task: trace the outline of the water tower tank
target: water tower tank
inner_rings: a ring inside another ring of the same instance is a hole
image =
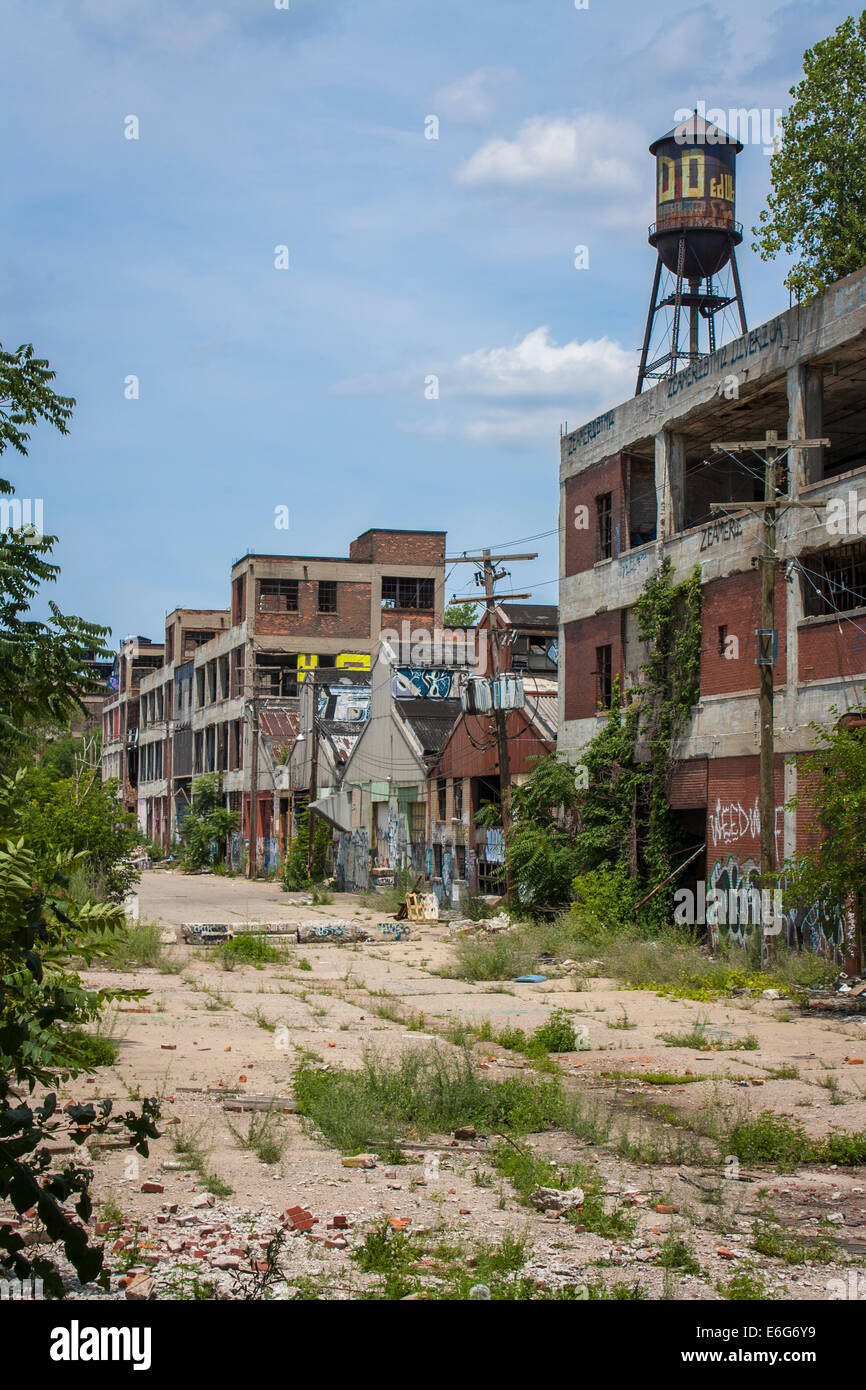
[[[736,157],[743,147],[741,143],[695,113],[649,147],[656,160],[656,221],[650,229],[648,240],[658,251],[664,266],[674,274],[679,273],[688,279],[703,279],[718,274],[731,257],[731,248],[742,242],[742,227],[735,221]],[[684,245],[684,264],[678,265],[681,241]]]

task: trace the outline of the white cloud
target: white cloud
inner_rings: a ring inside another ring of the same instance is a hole
[[[524,122],[514,139],[495,138],[485,143],[458,171],[458,180],[466,185],[514,188],[538,187],[577,193],[625,192],[641,186],[637,181],[636,159],[643,156],[646,142],[642,131],[599,114],[585,113],[572,117],[533,117]]]
[[[609,338],[570,341],[560,346],[551,337],[549,327],[542,326],[533,330],[514,346],[480,349],[459,358],[451,373],[446,372],[444,381],[464,395],[489,399],[509,397],[558,400],[565,404],[576,397],[605,398],[621,396],[635,372],[634,355]]]
[[[607,337],[556,344],[547,326],[540,326],[511,346],[478,349],[451,362],[420,364],[387,377],[367,376],[340,384],[335,393],[365,395],[404,394],[419,405],[420,411],[402,428],[437,436],[458,436],[482,442],[533,448],[547,447],[558,437],[560,421],[588,419],[633,393],[637,356]],[[422,403],[424,381],[433,373],[438,378],[440,394],[436,400]]]
[[[481,123],[491,118],[497,103],[497,89],[514,78],[513,70],[488,67],[481,67],[437,90],[433,102],[433,110],[441,116],[456,123]]]

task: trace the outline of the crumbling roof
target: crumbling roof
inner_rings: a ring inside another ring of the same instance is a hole
[[[505,616],[509,624],[517,628],[543,630],[558,627],[558,609],[556,605],[500,603],[498,606]]]
[[[394,706],[412,730],[422,747],[424,753],[439,753],[462,709],[459,699],[435,700],[420,698],[416,700],[403,700],[395,701]]]

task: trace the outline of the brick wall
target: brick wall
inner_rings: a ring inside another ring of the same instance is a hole
[[[591,568],[599,558],[596,498],[607,493],[612,493],[612,525],[613,557],[617,556],[628,547],[622,460],[617,456],[566,480],[564,491],[565,511],[563,522],[566,536],[565,549],[565,574],[569,575],[583,572]],[[575,526],[577,506],[585,506],[588,511],[587,527]]]
[[[759,642],[754,632],[761,626],[761,579],[757,570],[749,570],[706,583],[702,589],[701,694],[711,696],[759,689],[759,669],[756,663]],[[779,652],[775,673],[775,685],[784,685],[786,678],[786,647],[785,632],[787,592],[785,583],[776,581],[774,625],[779,631]],[[727,636],[737,638],[739,657],[729,659],[719,649],[719,627],[727,626]]]
[[[866,621],[839,618],[799,627],[799,680],[804,681],[834,677],[862,676],[866,671]]]
[[[566,624],[564,628],[564,716],[567,721],[591,717],[598,710],[598,694],[596,648],[605,645],[612,646],[612,673],[614,678],[622,674],[623,666],[622,626],[625,610],[614,611]]]
[[[349,548],[349,559],[377,564],[414,565],[432,567],[443,565],[445,556],[445,532],[404,532],[373,529],[352,541]]]
[[[254,632],[258,635],[341,637],[368,640],[370,636],[370,617],[371,587],[369,583],[337,581],[337,613],[318,613],[317,580],[298,582],[298,612],[254,613]]]
[[[730,856],[741,864],[747,860],[760,865],[759,768],[758,756],[743,756],[732,758],[711,759],[708,766],[707,831],[707,865],[710,872],[715,862],[724,863]],[[782,862],[783,852],[784,758],[777,756],[774,768],[776,853],[778,862]]]

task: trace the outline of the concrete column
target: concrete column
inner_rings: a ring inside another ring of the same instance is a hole
[[[655,438],[655,483],[657,506],[657,537],[659,542],[663,542],[682,529],[684,521],[685,438],[668,430],[662,430]]]
[[[823,437],[823,369],[800,364],[792,367],[787,372],[788,418],[788,439]],[[823,451],[819,449],[804,450],[794,449],[789,455],[790,495],[795,499],[799,494],[800,488],[812,482],[819,481],[823,472]]]

